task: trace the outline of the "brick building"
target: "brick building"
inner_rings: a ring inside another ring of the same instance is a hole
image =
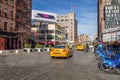
[[[31,20],[31,10],[32,4],[31,0],[0,0],[0,50],[3,49],[1,50],[8,49],[18,49],[23,48],[23,43],[24,45],[25,40],[27,40],[28,33],[30,32]]]

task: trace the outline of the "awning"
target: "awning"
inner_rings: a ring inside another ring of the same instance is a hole
[[[47,42],[47,44],[55,45],[54,44],[56,43],[54,42]]]
[[[40,41],[42,42],[38,42],[41,44],[45,44],[45,41]]]
[[[38,43],[42,44],[46,44],[45,43],[50,45],[54,45],[56,43],[51,41],[45,42],[46,41],[42,41]]]

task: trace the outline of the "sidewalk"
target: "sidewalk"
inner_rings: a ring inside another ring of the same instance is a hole
[[[47,52],[45,51],[37,52],[39,51],[34,51],[28,52],[23,50],[25,49],[19,49],[21,50],[0,50],[0,51],[0,55],[7,55],[20,54],[27,54],[34,53],[38,53]],[[2,54],[1,52],[2,51]]]
[[[0,50],[0,55],[10,55],[15,54],[19,54],[24,52],[23,49],[19,49],[21,50]]]

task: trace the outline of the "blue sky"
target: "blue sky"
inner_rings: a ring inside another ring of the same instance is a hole
[[[33,2],[32,1],[33,5],[32,3],[32,9],[37,10],[45,11],[50,12],[56,13],[59,14],[65,14],[70,12],[71,10],[71,5],[75,6],[76,8],[73,10],[76,14],[76,18],[78,22],[78,35],[81,34],[87,34],[92,37],[94,36],[94,35],[97,31],[97,0],[32,0]]]

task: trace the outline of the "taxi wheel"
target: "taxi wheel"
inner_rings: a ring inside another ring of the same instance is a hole
[[[67,56],[66,59],[69,59],[70,57],[71,56]]]
[[[51,57],[52,59],[56,57]]]
[[[74,56],[72,55],[74,54],[70,55],[70,57]]]

